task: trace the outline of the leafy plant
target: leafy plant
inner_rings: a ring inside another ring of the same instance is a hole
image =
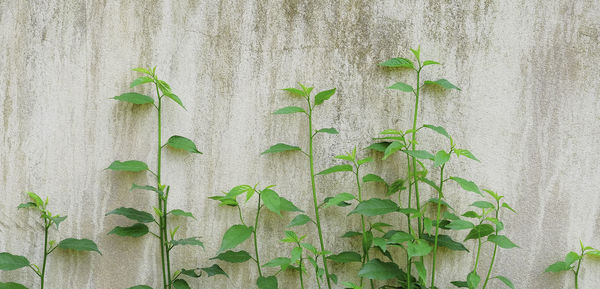
[[[585,246],[580,240],[580,254],[572,251],[565,256],[564,261],[559,261],[553,264],[546,268],[545,272],[554,272],[571,271],[574,275],[574,279],[575,289],[578,289],[578,279],[583,259],[586,256],[600,258],[600,250],[594,248],[589,246]],[[577,266],[575,268],[574,263],[577,262]]]
[[[68,238],[61,241],[57,244],[55,240],[49,240],[49,230],[54,225],[58,231],[59,224],[65,220],[68,216],[53,215],[48,209],[48,198],[44,201],[36,194],[32,192],[28,192],[31,201],[26,203],[20,204],[17,208],[32,208],[40,213],[40,217],[43,221],[44,239],[44,246],[43,259],[41,267],[30,262],[26,257],[12,254],[7,252],[0,253],[0,270],[8,271],[28,267],[40,278],[40,288],[43,289],[45,281],[47,260],[48,256],[57,248],[66,250],[87,251],[94,251],[102,255],[96,244],[92,240],[86,239],[82,239]],[[28,289],[24,285],[12,282],[4,283],[0,281],[0,288],[13,289]]]
[[[276,276],[282,271],[288,269],[294,269],[300,271],[300,279],[302,282],[302,271],[300,265],[294,266],[297,264],[302,264],[302,257],[301,252],[293,251],[291,258],[285,257],[278,257],[264,264],[261,264],[259,250],[257,232],[260,223],[259,220],[261,210],[264,206],[270,211],[280,216],[284,212],[302,212],[292,202],[280,196],[269,186],[261,190],[257,190],[255,186],[241,185],[233,188],[222,196],[214,196],[209,198],[220,202],[220,206],[235,207],[238,211],[241,224],[237,224],[230,227],[224,235],[221,244],[218,255],[212,258],[231,263],[244,263],[251,259],[255,262],[259,276],[256,281],[256,285],[261,289],[269,289],[278,288],[278,281]],[[248,202],[254,195],[257,195],[257,209],[254,218],[254,226],[248,226],[244,220],[242,208],[236,197],[243,194],[247,195],[244,202]],[[254,257],[248,252],[243,250],[239,251],[231,251],[235,248],[253,236],[254,252]],[[280,270],[273,275],[265,276],[262,271],[261,267],[280,267]],[[299,238],[294,234],[288,235],[295,241],[299,242],[305,237]]]
[[[194,218],[193,214],[180,209],[168,210],[168,199],[171,189],[161,180],[162,150],[167,147],[195,154],[201,154],[192,140],[178,135],[173,135],[163,145],[162,132],[162,121],[163,103],[165,96],[180,106],[185,109],[181,100],[172,90],[168,83],[158,78],[155,67],[151,69],[137,68],[132,70],[145,74],[132,82],[130,86],[132,88],[142,84],[152,84],[156,91],[156,99],[146,95],[135,92],[129,92],[114,97],[114,99],[136,105],[151,105],[157,110],[157,129],[156,170],[152,171],[145,162],[137,160],[115,161],[107,168],[114,171],[135,173],[148,172],[155,177],[156,186],[132,184],[131,190],[144,190],[154,192],[157,197],[157,207],[153,207],[155,216],[150,213],[132,208],[121,207],[110,211],[105,215],[119,215],[136,222],[130,226],[123,227],[117,226],[108,233],[126,237],[140,237],[149,233],[158,239],[160,243],[160,254],[163,285],[163,289],[185,289],[190,287],[182,277],[184,276],[196,278],[200,277],[203,270],[209,277],[219,274],[226,275],[220,267],[216,264],[208,268],[182,269],[172,272],[170,253],[175,247],[188,245],[204,247],[198,236],[181,239],[175,239],[179,226],[171,229],[168,225],[169,217],[187,217]],[[152,223],[157,225],[158,233],[151,232],[147,224]],[[140,285],[129,288],[131,289],[152,288],[145,285]]]
[[[296,97],[300,97],[308,103],[305,108],[294,106],[283,107],[272,114],[281,114],[302,113],[307,116],[308,124],[308,129],[307,134],[309,138],[308,146],[308,152],[303,151],[300,147],[281,143],[272,146],[261,154],[275,153],[291,151],[300,151],[308,157],[310,169],[310,174],[313,202],[315,217],[315,223],[317,228],[320,246],[320,249],[325,277],[327,284],[327,288],[332,289],[331,282],[332,276],[329,272],[327,262],[326,250],[324,244],[321,222],[319,211],[319,200],[317,194],[315,179],[313,146],[315,137],[320,133],[333,134],[339,133],[335,128],[324,128],[316,130],[313,129],[313,115],[314,109],[335,94],[336,88],[319,92],[311,100],[311,93],[314,87],[309,87],[299,84],[301,89],[295,88],[288,88],[282,89]]]

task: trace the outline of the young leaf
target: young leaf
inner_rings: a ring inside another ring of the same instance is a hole
[[[198,237],[193,237],[189,238],[176,240],[173,240],[172,243],[173,246],[183,245],[187,245],[200,246],[204,248],[204,244],[199,239],[198,241]]]
[[[109,169],[115,171],[137,172],[141,172],[147,170],[148,170],[148,168],[147,164],[141,161],[133,160],[130,160],[122,162],[120,161],[115,161],[106,169]]]
[[[217,275],[224,275],[228,278],[229,278],[228,274],[218,265],[216,264],[211,265],[213,266],[201,268],[201,270],[207,273],[208,277],[211,277]]]
[[[374,161],[372,157],[366,157],[366,158],[358,160],[357,163],[359,166],[364,164],[367,163]]]
[[[169,146],[176,149],[181,149],[191,153],[197,153],[202,154],[197,148],[193,141],[187,138],[180,136],[176,135],[169,137],[167,144]]]
[[[296,88],[285,88],[281,90],[283,90],[291,93],[298,96],[305,97],[306,97],[306,95],[303,91]]]
[[[320,92],[316,95],[315,96],[315,102],[314,100],[315,106],[318,105],[322,104],[325,100],[327,100],[336,92],[336,88],[333,88],[333,89]]]
[[[483,209],[488,209],[495,208],[495,205],[487,201],[477,201],[473,203],[472,202],[471,206]]]
[[[338,194],[334,197],[328,200],[324,206],[324,208],[326,208],[332,206],[337,205],[342,202],[344,202],[355,199],[354,195],[347,193],[342,193]]]
[[[400,142],[396,141],[394,141],[387,146],[384,151],[384,156],[381,160],[385,160],[390,156],[396,152],[405,148],[405,145]]]
[[[317,130],[316,133],[321,133],[334,134],[338,134],[340,133],[336,130],[338,129],[332,128],[324,128]]]
[[[170,92],[165,93],[163,94],[165,95],[181,106],[182,108],[186,109],[181,100],[178,96]]]
[[[154,82],[154,79],[146,76],[142,76],[134,80],[130,85],[131,89],[132,88],[138,85],[151,82]]]
[[[297,147],[298,146],[293,146],[281,143],[279,143],[277,144],[270,147],[270,148],[260,154],[276,153],[280,152],[293,151],[301,151],[301,148]]]
[[[405,150],[407,151],[402,151],[404,152],[410,156],[419,159],[424,159],[433,160],[434,158],[434,156],[430,153],[426,151],[420,150]]]
[[[433,248],[429,245],[429,243],[424,240],[419,239],[414,242],[411,242],[407,243],[406,248],[407,254],[409,258],[415,257],[418,256],[425,256],[431,252]]]
[[[457,87],[445,79],[438,79],[440,80],[432,81],[425,81],[424,84],[427,85],[436,85],[446,89],[455,89],[460,91],[461,89]]]
[[[517,212],[506,203],[503,203],[502,206],[503,207],[508,209],[515,213]]]
[[[414,66],[412,62],[408,59],[404,58],[393,58],[378,64],[378,65],[383,67],[398,68],[414,68]]]
[[[347,252],[342,252],[338,254],[328,256],[327,259],[328,260],[339,263],[360,262],[361,262],[361,255],[355,252],[349,251],[345,251]]]
[[[466,180],[462,178],[456,177],[450,177],[450,179],[458,183],[464,190],[476,193],[480,195],[482,195],[482,194],[479,188],[474,182]]]
[[[173,282],[173,288],[176,289],[191,289],[191,288],[187,282],[185,280],[181,279],[178,279]]]
[[[154,103],[154,99],[148,96],[141,94],[133,92],[128,92],[130,93],[125,93],[118,96],[115,96],[113,99],[121,101],[128,102],[134,104],[145,104]]]
[[[219,251],[222,252],[227,250],[232,249],[246,240],[251,236],[253,229],[244,225],[234,225],[227,230],[223,237]]]
[[[149,213],[131,208],[128,208],[122,207],[113,210],[105,214],[106,216],[111,215],[120,215],[130,219],[133,220],[143,223],[149,223],[154,221],[154,217]]]
[[[506,236],[502,235],[492,235],[488,237],[488,241],[498,245],[499,247],[507,249],[518,247],[520,247],[515,244],[509,239]]]
[[[412,86],[402,82],[398,82],[389,87],[386,88],[390,89],[399,90],[405,92],[411,92],[413,91],[413,87]]]
[[[191,212],[189,212],[179,209],[174,209],[169,212],[169,214],[171,214],[175,216],[179,216],[190,217],[196,219]]]
[[[470,289],[471,288],[477,288],[478,284],[479,286],[480,278],[476,271],[473,271],[469,273],[467,277],[467,283]]]
[[[58,247],[62,249],[68,249],[80,251],[94,251],[102,255],[102,254],[99,250],[95,242],[92,241],[87,239],[81,239],[67,238],[58,243]]]
[[[350,165],[344,164],[346,165],[337,165],[324,170],[316,174],[317,175],[325,175],[337,172],[353,171],[353,167]]]
[[[274,191],[269,189],[266,189],[261,192],[260,197],[263,202],[268,209],[274,213],[275,213],[281,216],[281,203],[279,195]]]
[[[399,269],[398,265],[392,262],[383,262],[378,259],[372,259],[364,264],[358,273],[359,277],[378,280],[385,280],[394,279],[398,277],[403,272]]]
[[[148,70],[144,68],[140,67],[137,68],[135,68],[131,70],[147,74],[151,76],[153,76],[153,73],[152,73]]]
[[[287,227],[291,227],[303,225],[307,223],[311,220],[308,216],[304,214],[299,214],[301,215],[298,215],[289,223]]]
[[[427,60],[423,62],[422,67],[424,67],[430,65],[438,64],[439,65],[440,63],[435,61],[429,60]]]
[[[38,195],[33,192],[27,192],[27,193],[30,198],[36,205],[37,206],[41,208],[44,206],[44,202],[43,201]]]
[[[5,252],[1,253],[0,254],[0,270],[7,271],[15,270],[20,268],[29,266],[30,262],[25,257],[17,255],[13,255],[9,253]]]
[[[113,234],[120,236],[136,237],[140,237],[148,233],[149,232],[149,228],[145,225],[141,223],[137,223],[133,225],[128,227],[122,227],[118,226],[116,227],[108,233],[108,235]]]
[[[515,288],[511,280],[503,276],[499,275],[494,277],[494,278],[498,279],[504,283],[507,286],[512,289],[516,289]]]
[[[31,202],[26,202],[28,203],[23,203],[17,206],[18,209],[25,208],[29,208],[38,206],[35,204],[37,203]]]
[[[439,150],[434,157],[434,167],[437,167],[442,165],[449,161],[451,155],[443,150]]]
[[[445,129],[443,127],[439,126],[432,125],[426,124],[427,125],[423,125],[423,127],[430,129],[434,131],[443,136],[444,136],[449,139],[452,140],[452,139]]]
[[[248,252],[246,251],[239,251],[237,252],[229,250],[228,251],[221,253],[215,257],[209,259],[211,260],[216,259],[232,263],[242,263],[247,261],[251,259],[252,258]]]
[[[278,289],[278,282],[276,276],[269,276],[267,277],[261,276],[257,278],[256,284],[259,289]]]
[[[478,239],[489,235],[495,232],[494,228],[491,225],[487,224],[481,224],[479,225],[478,225],[470,231],[464,240],[465,241],[469,240],[470,239]]]
[[[367,216],[374,216],[387,214],[393,212],[398,212],[399,208],[396,203],[388,199],[373,198],[359,203],[355,209],[351,211],[349,215],[354,214],[359,214]]]
[[[290,106],[282,108],[281,108],[274,112],[272,113],[275,114],[287,114],[296,113],[300,112],[305,113],[305,111],[303,108],[295,106]]]
[[[0,282],[0,289],[29,289],[23,285],[18,283],[10,282],[6,283]]]
[[[566,264],[564,261],[560,261],[551,265],[545,269],[545,272],[556,272],[567,271],[571,269],[572,268],[570,264]]]
[[[470,159],[477,161],[479,161],[469,150],[463,149],[455,149],[454,151],[457,156],[457,157],[464,156]]]

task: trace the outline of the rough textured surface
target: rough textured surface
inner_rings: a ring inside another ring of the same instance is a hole
[[[156,243],[151,237],[127,240],[105,234],[123,219],[103,214],[120,205],[148,208],[156,202],[149,194],[128,191],[131,182],[145,183],[150,176],[114,173],[104,170],[113,159],[141,159],[153,166],[155,115],[151,109],[135,107],[108,99],[128,90],[128,83],[137,76],[130,67],[157,65],[160,76],[169,82],[187,106],[187,112],[168,102],[165,109],[165,135],[180,134],[196,140],[204,156],[165,153],[164,180],[172,186],[171,206],[193,211],[200,221],[188,223],[180,232],[188,236],[203,235],[207,251],[180,250],[175,257],[175,267],[209,266],[226,227],[239,222],[236,210],[218,207],[206,198],[242,183],[278,184],[277,191],[311,213],[307,162],[301,154],[259,156],[260,152],[278,141],[306,146],[306,127],[301,116],[273,116],[270,111],[297,102],[278,89],[295,85],[296,81],[314,85],[318,91],[337,86],[339,92],[317,110],[316,127],[337,127],[340,135],[319,137],[316,147],[317,171],[335,163],[331,156],[370,144],[370,138],[386,128],[408,129],[411,123],[412,96],[383,89],[397,80],[411,81],[408,74],[380,69],[374,64],[393,56],[409,56],[408,48],[421,45],[424,57],[445,64],[425,71],[425,78],[443,76],[461,86],[462,92],[425,91],[418,122],[444,125],[460,145],[473,151],[482,163],[459,161],[449,168],[448,174],[466,176],[506,197],[520,214],[506,216],[507,233],[522,249],[501,250],[495,271],[512,278],[518,288],[572,288],[571,274],[543,274],[544,268],[571,250],[578,250],[578,240],[600,247],[600,175],[600,82],[600,2],[594,0],[528,1],[177,1],[34,1],[0,0],[0,184],[0,250],[28,256],[40,264],[42,237],[37,218],[27,210],[16,210],[16,205],[26,200],[24,191],[31,190],[50,198],[52,210],[69,215],[56,238],[87,237],[96,240],[105,256],[94,254],[70,255],[59,251],[51,257],[46,288],[125,288],[142,282],[159,288]],[[345,217],[347,210],[333,208],[324,213],[327,245],[334,252],[360,245],[337,237],[359,226],[358,217]],[[223,265],[231,278],[215,277],[192,282],[193,288],[250,288],[257,269],[249,264]],[[291,216],[278,217],[265,212],[260,238],[265,261],[290,248],[277,242]],[[473,262],[473,255],[444,252],[439,285],[466,276]],[[351,177],[341,175],[318,178],[320,196],[354,190]],[[595,288],[600,282],[600,262],[585,261],[580,288]],[[401,161],[372,164],[366,171],[379,173],[389,179],[406,174]],[[0,273],[0,281],[20,281],[33,288],[36,281],[32,272],[25,269]],[[449,186],[448,198],[462,211],[475,197]],[[344,280],[350,280],[358,265],[331,268]],[[290,273],[281,273],[280,288],[299,288],[297,281]],[[424,132],[421,143],[442,145],[440,138]],[[367,196],[382,196],[381,187],[365,186]],[[256,210],[250,204],[246,208],[247,218]],[[498,281],[488,288],[503,288]],[[305,229],[312,239],[316,232]],[[250,249],[251,241],[241,246]]]

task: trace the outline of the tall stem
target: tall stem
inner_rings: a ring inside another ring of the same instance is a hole
[[[355,172],[357,186],[358,194],[358,199],[359,203],[362,202],[362,195],[360,181],[359,172],[359,168],[360,166],[355,162],[354,164],[356,168],[356,174]],[[362,263],[363,265],[367,262],[369,261],[369,254],[368,249],[363,248],[363,254]],[[366,232],[364,216],[360,215],[361,219],[362,235],[364,236]],[[371,278],[370,280],[370,284],[372,289],[374,288],[374,282]],[[360,277],[360,286],[362,286],[364,277]]]
[[[580,269],[584,254],[584,250],[582,246],[581,253],[581,257],[578,262],[577,268],[575,272],[575,276],[574,281],[575,285],[575,289],[578,289],[578,277]]]
[[[434,286],[435,282],[436,264],[436,260],[438,245],[439,225],[440,221],[441,209],[441,202],[444,178],[444,172],[445,164],[442,164],[440,172],[440,182],[438,194],[438,200],[436,216],[436,224],[434,242],[432,261],[431,288],[435,288]]]
[[[43,289],[44,287],[45,274],[47,259],[48,253],[49,255],[48,248],[48,232],[50,225],[47,220],[48,219],[44,219],[44,254],[42,266],[41,279],[41,287],[39,288]]]
[[[491,261],[482,289],[485,289],[489,281],[495,260],[498,245],[496,244],[495,243]],[[496,219],[498,219],[499,215],[500,206],[500,202],[498,200],[497,202],[497,206],[495,214]],[[497,227],[496,225],[495,235],[497,236],[499,232]]]
[[[419,102],[420,84],[420,68],[417,72],[417,77],[415,97],[415,102],[413,119],[412,134],[411,148],[413,151],[416,150],[416,131],[418,111]],[[418,209],[420,212],[420,199],[418,187],[418,180],[416,172],[417,170],[416,162],[416,158],[412,156],[412,169],[414,184],[414,188],[417,211]],[[418,217],[418,236],[420,237],[422,233],[422,217]]]
[[[302,273],[303,267],[302,269],[303,265],[302,251],[301,251],[299,263],[299,274],[301,289],[304,289],[303,275]],[[300,247],[301,249],[300,243],[297,243],[299,249]]]
[[[157,83],[155,80],[155,84],[158,102],[157,109],[157,172],[156,177],[157,185],[157,189],[160,190],[161,188],[161,161],[162,157],[161,116],[161,100],[160,91]],[[165,225],[163,217],[159,217],[159,231],[161,262],[161,268],[163,280],[163,288],[166,289],[170,287],[170,283],[168,281],[165,270],[165,238],[164,229]],[[163,213],[163,201],[158,194],[158,201],[159,211]]]
[[[320,219],[318,201],[316,192],[315,177],[314,168],[313,145],[313,140],[314,136],[312,126],[312,108],[309,96],[307,96],[308,103],[309,109],[309,116],[308,114],[309,121],[309,125],[308,132],[310,137],[309,146],[309,153],[310,171],[312,191],[316,223],[317,227],[321,251],[324,252],[325,250]],[[328,271],[327,259],[325,255],[322,255],[323,259],[323,264],[325,272],[325,276],[327,281],[328,289],[332,289]]]
[[[165,244],[166,266],[168,282],[168,288],[172,288],[172,277],[170,267],[170,254],[171,248],[168,239],[167,221],[168,205],[167,201],[168,199],[168,188],[167,190],[164,201],[162,202],[164,203],[163,210],[163,225],[164,223],[163,229],[164,233],[162,234],[164,235],[166,240]]]
[[[255,251],[256,262],[259,275],[260,277],[264,276],[262,274],[260,263],[258,247],[257,236],[258,221],[260,213],[261,205],[260,196],[258,199],[257,215],[256,213],[255,223],[253,231],[253,235]]]
[[[412,259],[407,255],[407,288],[411,288],[411,278]],[[412,183],[409,176],[408,181],[409,188],[408,186],[409,193],[408,196],[408,209],[410,210],[412,207]],[[410,215],[407,215],[407,221],[409,234],[412,235],[412,231],[411,220]],[[411,168],[411,164],[409,155],[407,155],[407,168],[410,176]],[[401,204],[401,194],[398,194],[398,203]]]
[[[476,258],[476,262],[474,267],[473,272],[475,272],[477,271],[480,255],[481,247],[482,243],[481,242],[481,238],[478,238],[478,246]]]

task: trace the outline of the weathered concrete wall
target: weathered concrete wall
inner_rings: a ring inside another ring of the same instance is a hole
[[[438,60],[445,65],[425,71],[425,78],[443,76],[461,86],[462,92],[425,91],[420,111],[420,122],[445,126],[460,145],[473,151],[482,163],[460,161],[450,167],[448,173],[467,177],[504,195],[520,214],[505,216],[507,233],[522,249],[500,251],[495,272],[511,277],[519,288],[572,288],[570,274],[542,274],[546,266],[578,247],[578,240],[600,247],[600,146],[600,41],[600,2],[594,0],[516,1],[116,1],[0,1],[0,120],[1,152],[0,251],[10,251],[40,262],[42,237],[35,214],[14,208],[26,199],[23,192],[31,190],[50,198],[53,211],[69,215],[55,239],[72,236],[94,238],[105,255],[53,253],[46,288],[123,288],[142,283],[159,286],[155,240],[149,237],[131,240],[106,235],[109,230],[125,221],[103,214],[120,205],[148,208],[156,202],[149,194],[128,191],[131,182],[145,183],[150,177],[114,173],[104,170],[112,160],[141,159],[153,166],[155,117],[151,109],[134,107],[108,99],[128,90],[128,83],[136,77],[131,67],[157,65],[160,76],[169,82],[187,106],[187,112],[168,101],[165,108],[165,135],[180,134],[196,140],[204,156],[166,153],[163,177],[173,189],[170,205],[193,211],[200,221],[188,223],[181,232],[188,236],[202,235],[207,251],[178,251],[174,267],[206,266],[216,251],[226,227],[238,222],[236,211],[218,207],[207,198],[240,183],[278,184],[277,191],[311,213],[310,185],[305,158],[301,155],[259,156],[260,152],[278,141],[306,146],[305,127],[302,116],[272,116],[271,111],[297,102],[278,89],[295,85],[296,81],[314,85],[317,90],[338,87],[338,93],[317,110],[317,127],[337,127],[341,135],[320,137],[316,146],[317,171],[335,163],[331,156],[370,144],[370,138],[385,128],[407,129],[411,122],[412,96],[383,89],[397,80],[409,81],[407,73],[391,73],[374,65],[390,57],[409,55],[409,48],[420,44],[425,58]],[[257,273],[252,264],[222,265],[232,278],[215,277],[192,282],[193,288],[250,288]],[[358,228],[358,217],[344,217],[348,210],[327,210],[324,223],[328,245],[334,252],[360,245],[337,237],[347,230]],[[278,242],[290,217],[279,218],[266,212],[260,247],[266,261],[287,248]],[[473,254],[443,253],[441,284],[466,276],[474,260]],[[339,175],[318,178],[321,196],[354,189],[351,177]],[[595,288],[600,282],[600,262],[586,261],[580,288]],[[389,179],[404,173],[402,162],[371,165],[365,172],[378,172]],[[34,274],[24,269],[0,274],[1,281],[18,280],[34,288]],[[448,198],[454,203],[469,204],[475,197],[449,186]],[[280,274],[280,288],[299,288],[292,274]],[[350,280],[357,266],[331,268],[345,280]],[[381,196],[381,187],[365,186],[367,196]],[[422,143],[441,142],[434,135],[423,133]],[[247,206],[248,218],[255,207]],[[489,288],[503,288],[496,282]],[[306,229],[313,239],[316,232]]]

